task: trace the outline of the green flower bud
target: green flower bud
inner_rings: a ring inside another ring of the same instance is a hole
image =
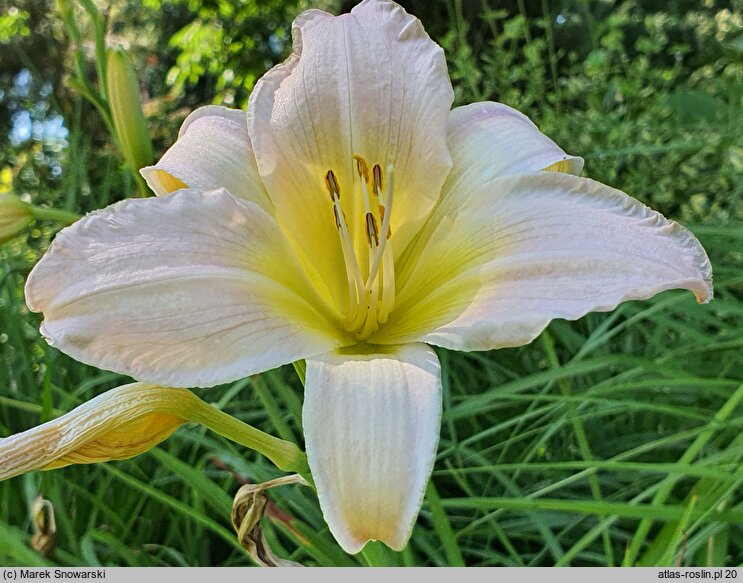
[[[0,193],[0,244],[10,240],[26,228],[26,227],[34,218],[32,207],[13,194],[7,193]]]
[[[55,0],[55,4],[57,9],[60,14],[64,17],[70,16],[72,12],[70,4],[68,0]]]
[[[126,163],[137,177],[139,168],[153,164],[153,148],[148,132],[139,92],[139,85],[135,72],[125,51],[120,47],[114,47],[107,50],[107,91],[113,123],[117,139]]]

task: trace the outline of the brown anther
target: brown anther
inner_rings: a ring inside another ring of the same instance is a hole
[[[381,197],[381,194],[383,186],[382,172],[379,164],[375,164],[373,168],[373,185],[372,189],[375,195]]]
[[[379,246],[379,232],[376,220],[371,212],[366,214],[366,229],[368,244],[372,247],[372,237],[374,240],[375,246]]]
[[[365,160],[362,156],[358,155],[354,155],[353,158],[356,163],[356,169],[359,176],[361,178],[368,183],[369,181],[369,173],[368,166]]]
[[[325,179],[326,187],[333,201],[340,198],[340,188],[334,173],[331,169],[325,174]]]

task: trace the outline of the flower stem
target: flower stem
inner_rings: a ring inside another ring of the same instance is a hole
[[[361,552],[362,556],[368,567],[393,567],[400,566],[399,555],[378,541],[369,541]]]
[[[255,450],[264,455],[283,471],[294,472],[300,475],[309,483],[313,483],[305,455],[296,444],[275,437],[251,426],[199,400],[199,404],[191,412],[188,420],[200,423],[224,437],[251,449]]]
[[[66,225],[70,225],[80,219],[80,215],[73,212],[60,209],[46,208],[32,205],[31,208],[34,218],[40,220],[48,220],[62,223]]]

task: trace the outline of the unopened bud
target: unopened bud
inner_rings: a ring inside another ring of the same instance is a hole
[[[0,193],[0,243],[4,243],[23,231],[34,218],[31,205],[22,201],[21,199],[14,195],[9,193]]]
[[[148,132],[139,91],[139,84],[133,67],[125,51],[118,46],[107,50],[107,91],[113,123],[117,139],[126,163],[136,177],[140,168],[153,164],[153,148]]]
[[[64,18],[72,13],[71,8],[69,0],[55,0],[55,4],[57,9]]]

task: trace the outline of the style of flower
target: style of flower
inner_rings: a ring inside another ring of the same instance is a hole
[[[491,101],[451,109],[453,95],[442,49],[429,39],[419,21],[390,0],[365,0],[348,14],[336,17],[315,9],[300,14],[293,26],[294,53],[257,82],[246,112],[212,106],[197,109],[184,123],[176,142],[157,164],[141,172],[158,197],[124,201],[92,214],[61,232],[27,280],[28,307],[45,315],[41,330],[49,343],[80,361],[131,376],[140,381],[170,387],[208,387],[306,359],[303,423],[308,460],[324,516],[335,538],[348,553],[359,552],[368,540],[380,540],[396,550],[405,547],[434,464],[442,407],[440,365],[431,346],[468,351],[520,346],[532,341],[553,318],[573,319],[673,288],[691,289],[700,303],[711,299],[711,269],[705,252],[691,233],[618,190],[579,176],[583,160],[567,155],[518,111]]]

